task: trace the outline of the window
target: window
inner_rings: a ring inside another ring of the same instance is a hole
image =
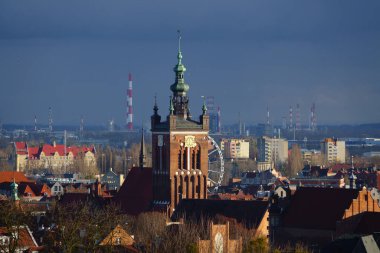
[[[115,245],[120,245],[121,243],[121,238],[119,237],[117,237],[115,241]]]
[[[9,243],[9,237],[7,236],[0,236],[0,245],[8,245]]]

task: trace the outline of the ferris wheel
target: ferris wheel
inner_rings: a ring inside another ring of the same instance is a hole
[[[224,171],[224,164],[223,155],[221,150],[219,146],[214,139],[210,136],[208,136],[209,143],[208,158],[208,187],[210,192],[216,192],[221,185],[223,181]]]

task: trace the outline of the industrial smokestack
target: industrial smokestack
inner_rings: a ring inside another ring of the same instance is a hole
[[[127,92],[127,113],[126,126],[128,130],[133,130],[133,117],[132,96],[132,75],[133,74],[129,73],[129,84]]]

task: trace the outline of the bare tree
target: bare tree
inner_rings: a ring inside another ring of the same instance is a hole
[[[301,151],[298,145],[297,144],[293,144],[295,145],[292,145],[291,153],[288,160],[288,166],[289,164],[288,172],[290,176],[295,176],[303,167],[303,161]]]
[[[27,229],[25,226],[31,223],[31,216],[22,211],[17,202],[9,202],[3,201],[0,205],[0,227],[5,228],[6,232],[6,242],[0,244],[0,252],[10,252],[8,253],[18,252],[20,246],[20,242],[23,238],[22,237],[26,235],[20,231]]]
[[[117,206],[111,205],[102,207],[93,202],[87,202],[63,206],[59,204],[50,215],[50,223],[55,224],[55,225],[45,238],[46,242],[47,248],[58,251],[69,252],[76,252],[80,251],[87,252],[96,252],[99,248],[99,242],[119,224],[123,224],[125,219],[124,216],[119,214]]]

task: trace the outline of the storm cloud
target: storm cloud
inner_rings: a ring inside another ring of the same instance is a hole
[[[176,63],[177,43],[177,29],[182,30],[182,43],[183,61],[188,70],[184,76],[190,87],[190,104],[193,116],[201,113],[201,95],[215,96],[215,103],[221,106],[223,123],[237,122],[239,111],[244,121],[254,124],[265,121],[266,107],[270,108],[272,121],[280,124],[282,116],[287,116],[289,106],[300,104],[303,123],[307,123],[307,116],[312,103],[316,103],[318,123],[323,124],[380,122],[380,106],[380,1],[269,1],[265,0],[237,1],[100,1],[88,0],[66,1],[0,1],[0,118],[3,122],[32,124],[35,114],[41,123],[47,123],[48,107],[53,107],[55,124],[79,124],[80,115],[84,116],[88,124],[103,124],[113,117],[119,126],[125,123],[127,79],[130,71],[134,77],[134,101],[135,123],[148,122],[152,112],[153,98],[156,93],[161,115],[168,115],[169,86],[174,82],[173,67]]]

